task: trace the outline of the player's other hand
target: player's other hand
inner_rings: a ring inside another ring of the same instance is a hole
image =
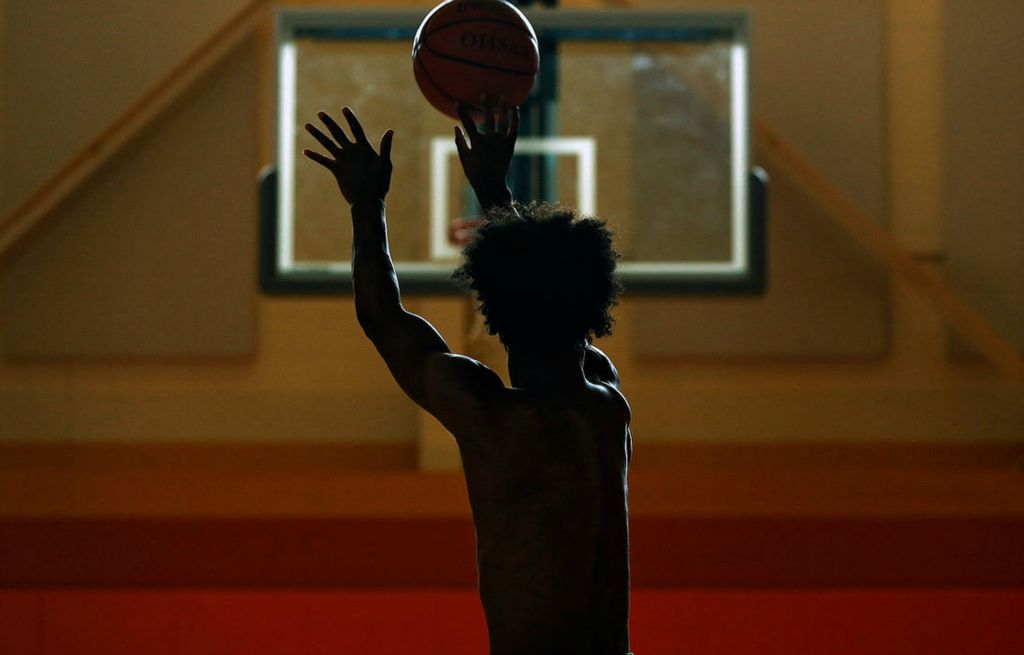
[[[302,151],[305,156],[324,167],[334,175],[341,193],[350,205],[384,199],[389,190],[393,166],[390,155],[394,131],[389,129],[382,137],[378,153],[368,141],[361,125],[350,108],[344,106],[342,110],[353,137],[352,141],[330,115],[321,111],[318,116],[330,133],[330,138],[314,125],[307,123],[304,128],[330,153],[330,157],[308,149]]]
[[[519,124],[519,108],[509,108],[507,101],[501,99],[496,113],[492,99],[485,94],[482,98],[483,123],[479,128],[472,119],[467,106],[459,104],[457,108],[463,127],[455,126],[455,139],[461,164],[467,179],[474,189],[484,209],[511,202],[511,194],[507,186],[506,181],[518,134]]]

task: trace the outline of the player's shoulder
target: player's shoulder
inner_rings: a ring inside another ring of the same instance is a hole
[[[490,367],[470,357],[449,353],[437,353],[429,357],[426,368],[425,395],[421,406],[444,425],[460,442],[489,423],[495,401],[505,388],[503,381]]]
[[[631,421],[632,414],[630,406],[625,396],[619,387],[610,383],[596,382],[591,384],[600,389],[607,405],[613,413],[622,420],[628,426]]]
[[[467,356],[450,353],[436,353],[429,358],[426,369],[426,398],[427,404],[424,408],[444,422],[454,420],[471,419],[492,404],[505,388],[503,381],[493,370],[481,362]]]
[[[621,390],[619,374],[611,359],[603,352],[592,345],[588,345],[584,360],[584,373],[589,382],[602,390],[604,395],[615,409],[623,416],[626,423],[631,421],[631,409],[627,400]]]
[[[619,377],[618,372],[611,360],[603,351],[588,343],[585,350],[583,366],[585,375],[590,382],[598,382],[616,387],[616,389],[619,385]]]
[[[448,392],[487,393],[503,389],[504,384],[500,377],[490,368],[481,362],[470,357],[452,353],[438,353],[430,357],[427,367],[428,386],[434,391]]]

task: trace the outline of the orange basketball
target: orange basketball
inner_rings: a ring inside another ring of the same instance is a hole
[[[496,100],[504,95],[511,106],[519,106],[524,102],[533,86],[539,67],[539,53],[537,37],[529,22],[519,9],[503,0],[447,0],[432,10],[421,24],[415,37],[413,51],[414,74],[422,93],[435,108],[454,118],[458,118],[454,105],[459,102],[475,108],[479,107],[481,93],[487,93]]]

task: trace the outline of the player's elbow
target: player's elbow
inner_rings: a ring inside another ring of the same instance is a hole
[[[366,336],[372,340],[386,331],[388,327],[389,320],[393,320],[393,313],[386,312],[379,306],[363,300],[357,296],[355,305],[356,311],[356,319],[358,324]]]
[[[373,335],[379,333],[380,329],[380,321],[367,311],[361,310],[357,307],[356,316],[357,322],[365,335],[372,339]]]

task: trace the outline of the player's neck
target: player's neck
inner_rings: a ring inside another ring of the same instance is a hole
[[[572,348],[549,352],[539,352],[509,347],[507,351],[510,382],[513,387],[541,391],[556,391],[577,388],[587,385],[583,369],[584,352]]]

